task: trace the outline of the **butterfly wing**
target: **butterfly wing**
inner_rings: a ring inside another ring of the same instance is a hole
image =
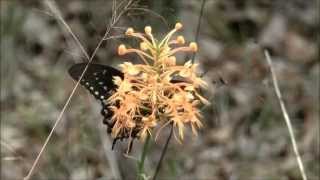
[[[119,76],[123,79],[123,73],[120,71],[116,69],[109,66],[98,64],[90,64],[80,82],[80,84],[86,88],[95,98],[102,101],[106,99],[110,96],[112,91],[115,90],[116,86],[113,82],[113,77],[115,76]],[[72,66],[68,71],[71,77],[76,81],[78,81],[85,68],[87,64],[85,63],[80,63]]]
[[[90,64],[80,82],[80,84],[86,88],[93,96],[101,102],[102,108],[101,113],[104,118],[102,122],[108,126],[107,133],[111,133],[114,123],[110,119],[113,114],[110,110],[109,106],[105,100],[109,98],[112,94],[116,88],[116,86],[113,82],[113,77],[116,76],[123,78],[123,73],[116,69],[109,66],[98,64]],[[80,63],[72,66],[68,71],[71,77],[76,81],[78,81],[85,68],[87,64],[85,63]]]

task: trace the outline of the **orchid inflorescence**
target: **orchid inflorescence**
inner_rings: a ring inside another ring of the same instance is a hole
[[[122,44],[118,47],[118,55],[124,55],[130,53],[136,53],[144,63],[142,64],[133,64],[130,62],[125,62],[119,66],[124,74],[123,78],[116,76],[114,78],[114,82],[117,87],[116,92],[107,100],[113,113],[111,120],[115,123],[112,129],[112,136],[115,138],[125,133],[130,135],[134,132],[138,138],[144,139],[149,134],[151,135],[154,128],[160,124],[158,132],[168,124],[172,123],[173,127],[178,130],[180,139],[184,137],[184,127],[188,124],[190,125],[194,134],[198,132],[195,130],[203,125],[200,120],[201,116],[198,105],[210,103],[199,94],[199,89],[206,86],[206,82],[201,79],[196,73],[196,68],[199,64],[193,64],[190,60],[183,65],[177,65],[175,54],[178,52],[196,52],[198,48],[196,43],[192,42],[186,46],[184,36],[178,36],[173,40],[173,34],[182,28],[182,23],[176,23],[175,27],[160,41],[155,38],[152,33],[152,29],[149,25],[145,27],[145,33],[135,32],[133,28],[128,28],[126,32],[127,36],[137,38],[141,40],[140,49],[128,48]],[[177,140],[179,139],[176,135]]]

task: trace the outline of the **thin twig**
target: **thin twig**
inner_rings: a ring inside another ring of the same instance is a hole
[[[169,28],[169,24],[165,18],[159,14],[153,11],[146,8],[136,7],[132,8],[129,9],[132,10],[143,11],[151,14],[152,15],[153,15],[158,18],[162,21],[163,21],[163,22],[167,27],[168,28]]]
[[[127,37],[123,35],[114,35],[116,36],[111,36],[104,38],[104,40],[115,39],[122,39]]]
[[[205,6],[206,0],[202,0],[201,9],[200,8],[200,13],[197,26],[195,38],[195,42],[198,43],[199,33],[200,35],[201,20],[203,16],[204,12],[204,8]],[[192,63],[194,63],[196,54],[196,52],[194,52],[192,56]]]
[[[298,149],[294,135],[294,134],[290,119],[285,106],[278,84],[277,78],[274,70],[272,65],[272,61],[269,54],[267,50],[265,50],[264,53],[270,69],[272,77],[272,79],[276,94],[281,107],[282,113],[286,123],[289,133],[293,148],[296,158],[303,180],[307,180],[307,178],[302,161]]]
[[[63,107],[54,125],[46,139],[31,168],[28,173],[24,178],[24,180],[29,180],[37,164],[47,145],[54,131],[61,120],[63,115],[73,96],[76,90],[80,83],[79,83],[88,69],[89,65],[93,60],[97,52],[104,40],[109,34],[113,26],[118,22],[121,17],[128,9],[133,2],[133,0],[128,1],[128,3],[121,12],[117,15],[113,14],[112,21],[105,32],[104,36],[103,37],[99,42],[91,56],[91,58],[88,54],[84,49],[82,45],[78,39],[74,34],[71,29],[68,25],[64,20],[60,14],[59,11],[55,11],[54,6],[54,0],[45,0],[45,4],[51,9],[52,7],[53,13],[57,13],[57,19],[59,19],[65,26],[77,43],[84,54],[88,59],[88,62],[81,75],[78,81],[72,91],[66,102]]]
[[[63,17],[54,0],[45,0],[44,3],[52,12],[53,16],[57,19],[58,22],[62,23],[62,24],[70,34],[78,46],[81,50],[84,55],[85,55],[87,59],[90,59],[90,57],[89,55],[84,48],[81,43],[79,39],[73,32],[70,27],[63,18]]]
[[[169,135],[167,139],[164,147],[162,151],[161,156],[156,168],[153,178],[153,180],[156,180],[158,174],[160,170],[162,163],[163,160],[167,150],[169,143],[173,133],[173,125],[171,124],[170,134]]]

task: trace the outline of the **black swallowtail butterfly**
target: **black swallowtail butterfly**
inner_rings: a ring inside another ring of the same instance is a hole
[[[110,120],[113,114],[113,112],[109,109],[109,105],[106,101],[115,91],[117,87],[113,82],[113,76],[118,76],[123,78],[123,73],[120,71],[112,67],[104,65],[91,63],[87,69],[83,77],[79,83],[86,88],[95,98],[101,102],[102,108],[101,113],[103,117],[103,123],[107,125],[107,132],[110,134],[115,123]],[[76,81],[78,81],[85,68],[88,63],[80,63],[72,66],[68,71],[71,77]],[[128,138],[129,138],[129,133],[124,132],[113,140],[112,148],[113,150],[116,143],[118,139],[122,140]],[[132,138],[137,138],[137,131],[130,134]],[[128,153],[131,149],[133,140],[131,140],[129,146]]]
[[[87,69],[82,79],[81,78],[80,84],[86,88],[93,96],[101,102],[102,108],[101,113],[103,117],[103,123],[107,125],[107,132],[110,134],[115,123],[111,121],[111,117],[113,116],[113,112],[109,108],[110,104],[108,104],[106,100],[114,93],[117,87],[113,81],[113,76],[118,76],[122,78],[124,76],[122,72],[112,67],[104,65],[91,63]],[[116,137],[113,141],[112,148],[113,150],[117,140],[122,140],[128,138],[132,138],[129,143],[129,147],[127,152],[130,152],[133,143],[133,139],[138,137],[138,133],[140,129],[139,126],[129,132],[123,132]],[[85,68],[88,63],[80,63],[72,66],[68,71],[71,77],[76,81],[78,81]],[[171,80],[172,83],[186,82],[186,80],[180,79],[176,77]]]

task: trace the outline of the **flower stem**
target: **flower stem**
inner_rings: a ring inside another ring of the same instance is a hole
[[[204,12],[204,11],[206,0],[202,0],[200,12],[197,26],[195,38],[195,42],[198,43],[199,33],[200,35],[201,20],[203,16]],[[196,54],[196,52],[194,52],[191,59],[192,59],[192,63],[194,63]]]
[[[157,165],[155,173],[154,172],[153,180],[156,180],[158,173],[160,170],[162,162],[164,158],[165,153],[166,154],[169,143],[173,133],[173,126],[171,123],[171,126],[170,133],[168,137],[165,145],[162,151],[160,159]]]
[[[146,158],[147,152],[148,154],[150,139],[150,135],[148,134],[144,144],[142,154],[139,162],[138,163],[138,178],[136,179],[141,180],[145,179],[143,178],[144,170],[144,163]]]

